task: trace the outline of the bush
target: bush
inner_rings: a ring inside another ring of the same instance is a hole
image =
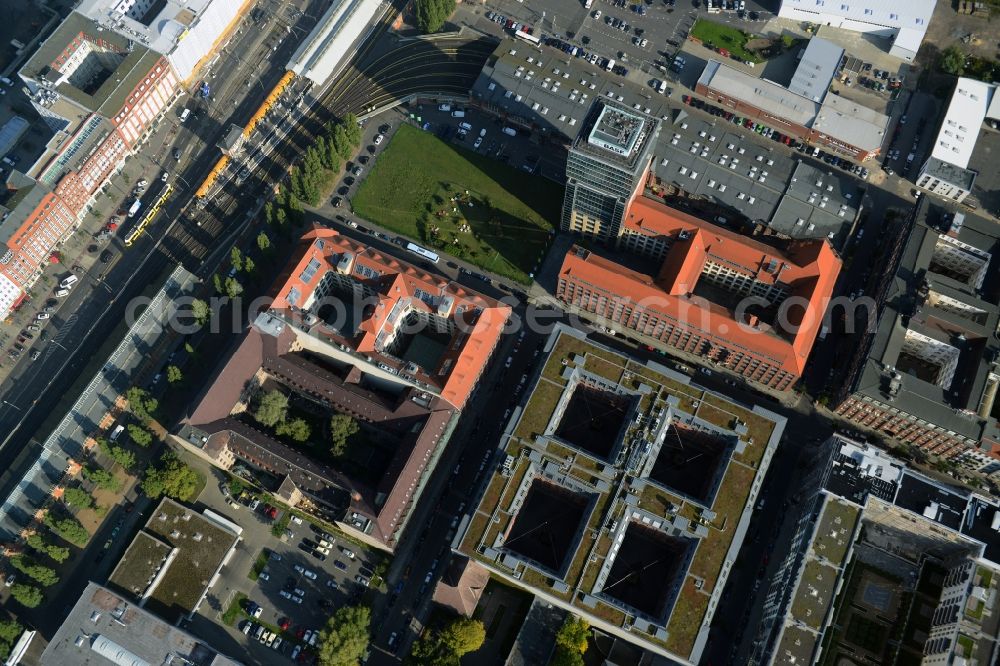
[[[24,584],[14,584],[11,588],[11,597],[15,599],[20,604],[28,608],[35,608],[41,604],[44,598],[42,591],[36,586]]]

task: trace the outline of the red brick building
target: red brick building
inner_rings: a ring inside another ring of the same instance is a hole
[[[824,316],[842,263],[827,241],[794,242],[781,250],[641,197],[634,202],[626,215],[625,226],[666,247],[663,263],[656,277],[638,272],[576,246],[567,253],[560,272],[556,294],[563,302],[655,339],[671,347],[712,360],[753,381],[787,391],[801,376]]]

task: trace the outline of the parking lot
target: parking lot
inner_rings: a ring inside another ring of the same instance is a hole
[[[246,652],[251,663],[286,663],[295,652],[297,662],[311,663],[315,652],[305,643],[321,628],[336,609],[351,603],[370,603],[377,590],[357,581],[359,576],[370,582],[375,564],[382,558],[381,554],[333,535],[297,517],[289,520],[279,507],[268,513],[266,504],[247,494],[234,507],[222,489],[219,472],[212,470],[212,478],[199,500],[243,527],[243,539],[238,553],[223,570],[220,581],[212,588],[218,602],[204,605],[192,623],[192,630],[210,640],[234,646],[229,652]],[[225,627],[222,616],[241,596],[246,596],[236,621]],[[282,537],[275,536],[271,530],[287,521]],[[251,571],[260,572],[255,581],[250,578]]]
[[[522,3],[505,0],[492,0],[483,5],[460,5],[455,18],[457,22],[491,34],[511,34],[515,31],[507,27],[511,21],[519,22],[519,27],[530,26],[534,36],[556,38],[607,59],[614,59],[617,65],[629,68],[631,80],[644,83],[651,76],[664,73],[677,48],[681,45],[697,18],[704,17],[745,26],[762,25],[765,20],[773,15],[757,2],[748,2],[742,19],[736,11],[708,14],[704,3],[687,0],[594,0],[589,10],[578,0],[526,0]],[[486,16],[496,13],[506,21],[500,22]],[[748,20],[751,13],[758,21]]]

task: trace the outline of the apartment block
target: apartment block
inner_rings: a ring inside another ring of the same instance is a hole
[[[1000,347],[996,333],[1000,324],[1000,275],[995,254],[1000,235],[993,222],[934,206],[923,196],[914,209],[908,230],[895,239],[897,250],[894,258],[885,268],[885,277],[876,295],[878,311],[877,325],[868,330],[854,357],[848,361],[848,379],[836,410],[840,415],[942,458],[951,458],[977,470],[997,462],[997,428],[995,400],[1000,380]]]
[[[782,391],[791,388],[802,373],[824,317],[842,263],[827,241],[794,241],[782,250],[698,219],[645,198],[635,199],[624,222],[624,245],[664,259],[656,276],[638,272],[578,246],[568,251],[559,274],[556,296],[564,303],[585,312],[596,314],[622,328],[636,331],[671,347],[712,360],[748,379]]]
[[[763,615],[759,624],[751,664],[790,666],[815,663],[834,663],[864,655],[866,663],[919,663],[925,666],[952,664],[994,664],[1000,656],[1000,598],[997,579],[1000,574],[1000,507],[993,500],[947,487],[911,470],[901,462],[864,443],[839,434],[830,438],[814,456],[814,467],[802,480],[795,509],[796,530],[790,549],[769,582]]]

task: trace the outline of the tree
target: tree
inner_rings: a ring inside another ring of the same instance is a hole
[[[186,342],[185,341],[184,347],[185,351],[190,355],[195,355],[195,348],[190,343]]]
[[[115,492],[121,489],[121,482],[110,472],[102,468],[94,466],[89,466],[82,469],[83,477],[93,483],[99,488]]]
[[[167,451],[161,456],[158,466],[148,469],[141,486],[144,492],[150,497],[154,499],[164,495],[183,501],[191,500],[201,481],[201,477],[197,472],[187,465],[173,451]]]
[[[130,451],[121,446],[113,445],[105,438],[97,438],[97,442],[100,449],[116,463],[127,469],[131,468],[135,462],[135,455]]]
[[[356,666],[368,647],[369,642],[370,608],[360,606],[344,606],[336,610],[324,629],[320,632],[318,651],[318,663],[322,666]]]
[[[221,281],[220,275],[216,272],[212,277],[213,281],[213,286],[216,294],[223,294],[224,292]]]
[[[230,298],[235,298],[244,292],[244,288],[235,278],[227,277],[225,281],[225,293]]]
[[[441,29],[448,18],[455,11],[455,0],[415,0],[414,7],[414,12],[418,29],[425,33],[434,33]]]
[[[241,250],[237,247],[233,246],[231,249],[230,257],[232,266],[238,271],[242,270],[243,260],[243,256]]]
[[[356,147],[360,146],[362,136],[361,127],[355,114],[349,112],[344,118],[343,123],[347,131],[351,143]]]
[[[44,598],[42,591],[37,587],[33,585],[21,584],[17,583],[11,587],[11,596],[20,604],[28,608],[34,608],[40,605]]]
[[[571,651],[575,651],[582,655],[587,651],[590,634],[590,624],[584,619],[573,615],[569,615],[562,626],[557,633],[556,638],[556,644],[564,647]]]
[[[155,398],[151,397],[147,391],[137,386],[132,386],[126,392],[126,396],[130,412],[145,423],[150,420],[158,407],[158,402]]]
[[[263,425],[269,427],[274,427],[285,420],[287,415],[288,403],[288,398],[282,392],[275,390],[271,390],[262,397],[254,414],[254,418]]]
[[[957,45],[952,45],[945,49],[941,54],[940,63],[941,69],[947,73],[959,76],[963,74],[965,69],[966,55]]]
[[[581,653],[561,645],[556,645],[553,655],[548,666],[584,666],[584,661]]]
[[[293,440],[299,442],[304,442],[308,440],[311,433],[311,429],[307,422],[300,418],[297,418],[290,421],[283,421],[277,425],[276,429],[277,435],[288,436]]]
[[[34,533],[27,537],[26,544],[39,553],[48,555],[53,560],[59,564],[69,558],[69,548],[56,546],[46,541],[40,534]]]
[[[209,320],[211,313],[208,303],[200,299],[192,299],[191,306],[192,315],[197,323],[201,326],[205,325]]]
[[[285,226],[287,222],[287,214],[285,208],[279,208],[276,213],[276,220],[277,224],[281,227]],[[221,292],[221,288],[219,291]]]
[[[59,578],[54,569],[37,563],[37,562],[23,555],[18,555],[9,559],[12,566],[31,578],[44,587],[48,587],[58,583]]]
[[[44,519],[44,524],[55,533],[67,541],[78,546],[85,546],[90,537],[89,533],[82,525],[79,521],[72,517],[56,518],[52,512],[48,512]]]
[[[14,645],[20,637],[24,629],[18,622],[11,620],[9,621],[0,621],[0,659],[6,659],[9,655]]]
[[[458,657],[479,649],[485,640],[485,630],[482,621],[461,617],[453,621],[441,630],[439,640],[453,653]]]
[[[153,439],[152,434],[145,427],[130,423],[127,427],[129,436],[136,444],[145,448],[149,446]]]
[[[359,426],[357,422],[353,417],[342,414],[337,414],[331,417],[330,422],[331,451],[334,457],[341,457],[346,453],[348,440],[360,430]]]
[[[93,504],[93,500],[90,494],[78,487],[70,487],[65,489],[63,496],[63,500],[67,505],[83,509],[90,508]]]
[[[265,220],[268,225],[272,225],[274,223],[275,207],[273,201],[267,201],[264,206]]]
[[[244,272],[248,274],[252,274],[255,270],[255,263],[250,256],[244,259]]]
[[[337,152],[341,159],[348,160],[351,156],[353,152],[353,147],[347,130],[343,124],[337,124],[334,129],[332,137],[333,143]]]
[[[267,252],[271,246],[270,239],[268,235],[264,232],[260,232],[257,237],[257,245],[259,249],[263,252]]]
[[[183,379],[183,374],[181,370],[178,366],[174,365],[169,365],[166,370],[167,379],[169,383],[174,384],[181,382]]]

